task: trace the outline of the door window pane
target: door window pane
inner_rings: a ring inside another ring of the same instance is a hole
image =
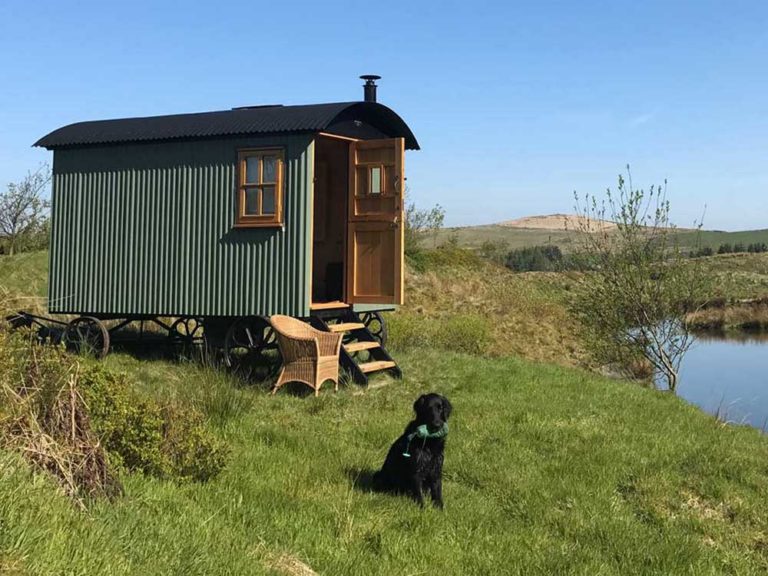
[[[246,168],[245,183],[259,183],[259,157],[257,156],[246,157]]]
[[[275,198],[275,186],[266,186],[263,188],[262,207],[262,214],[267,215],[275,214],[276,207]]]
[[[277,164],[275,156],[263,156],[263,170],[261,182],[268,183],[276,182],[276,170]]]
[[[381,180],[382,176],[380,167],[372,167],[370,170],[370,185],[369,194],[380,194],[381,190]]]
[[[258,197],[259,191],[257,188],[250,188],[245,190],[245,215],[258,215],[259,213]]]

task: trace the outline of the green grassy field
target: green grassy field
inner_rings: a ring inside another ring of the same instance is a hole
[[[699,233],[691,231],[681,232],[677,235],[682,246],[693,247],[699,240],[701,247],[711,247],[716,251],[721,244],[743,244],[745,247],[753,243],[764,243],[768,244],[768,229],[757,230],[741,231],[732,232],[703,230]]]
[[[671,395],[557,364],[580,363],[576,351],[568,353],[558,335],[571,331],[564,303],[575,276],[552,274],[518,274],[472,262],[457,269],[408,272],[409,305],[392,325],[396,356],[406,374],[402,382],[380,378],[367,390],[350,384],[337,394],[325,389],[319,398],[267,394],[264,385],[247,383],[214,369],[118,351],[104,361],[109,369],[126,373],[142,393],[191,403],[207,417],[209,428],[231,448],[224,472],[208,483],[181,483],[124,473],[125,495],[113,502],[97,501],[83,513],[61,494],[47,475],[32,470],[18,455],[0,451],[0,574],[245,574],[308,575],[308,567],[323,575],[393,574],[763,574],[768,572],[768,438],[754,429],[727,426]],[[421,510],[404,498],[370,492],[367,481],[411,416],[411,406],[417,395],[429,391],[445,393],[455,405],[445,467],[446,511]],[[502,332],[491,330],[486,349],[476,354],[464,354],[406,338],[408,327],[426,325],[444,342],[462,342],[464,319],[484,318],[507,324]],[[46,258],[43,253],[0,260],[0,285],[7,290],[44,293]],[[761,275],[763,260],[712,259],[712,267]]]
[[[422,350],[400,356],[407,379],[368,391],[353,388],[315,398],[269,397],[260,389],[241,389],[232,380],[203,378],[196,367],[115,355],[107,365],[130,373],[159,394],[205,395],[202,386],[218,387],[216,406],[231,406],[217,429],[233,448],[226,472],[209,483],[180,485],[137,476],[125,478],[126,495],[114,503],[98,502],[86,513],[78,512],[41,474],[33,475],[17,457],[3,454],[0,481],[0,563],[23,574],[297,574],[296,559],[322,574],[619,574],[762,574],[768,569],[768,440],[755,430],[724,426],[673,396],[563,368],[506,359],[491,360]],[[455,405],[445,471],[446,511],[420,510],[405,499],[369,492],[363,479],[382,461],[388,446],[410,418],[410,405],[418,394],[433,389],[448,395]]]

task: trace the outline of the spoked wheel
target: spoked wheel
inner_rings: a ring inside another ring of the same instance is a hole
[[[372,311],[374,312],[366,312],[360,315],[360,320],[383,348],[386,344],[387,340],[387,327],[384,319],[380,312]]]
[[[236,320],[229,328],[225,337],[223,355],[224,363],[228,368],[246,375],[251,375],[257,372],[266,377],[274,375],[280,367],[281,360],[274,331],[268,321],[261,317],[244,317]]]
[[[201,319],[188,317],[186,318],[179,318],[173,322],[169,330],[168,337],[168,345],[175,358],[185,358],[189,359],[197,355],[203,350],[204,342],[204,334],[203,323]]]
[[[104,358],[107,354],[109,350],[110,340],[109,333],[103,323],[95,317],[83,316],[75,319],[68,323],[64,331],[63,340],[68,350],[80,354],[88,354],[100,359]]]

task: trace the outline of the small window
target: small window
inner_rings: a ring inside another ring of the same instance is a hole
[[[381,194],[382,190],[382,166],[375,166],[370,168],[370,174],[369,181],[370,185],[369,194],[376,195]]]
[[[279,149],[259,149],[257,150],[241,150],[238,154],[238,186],[236,227],[266,227],[282,225],[283,187],[283,151]]]

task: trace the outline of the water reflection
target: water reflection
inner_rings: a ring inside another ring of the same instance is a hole
[[[730,422],[750,425],[763,429],[768,426],[768,334],[745,332],[725,335],[715,334],[698,335],[698,340],[685,356],[681,370],[678,392],[680,396],[713,414],[719,414]]]
[[[696,333],[696,337],[698,341],[709,342],[717,342],[750,343],[761,343],[768,344],[768,332],[762,331],[731,331],[727,332],[704,332]]]

